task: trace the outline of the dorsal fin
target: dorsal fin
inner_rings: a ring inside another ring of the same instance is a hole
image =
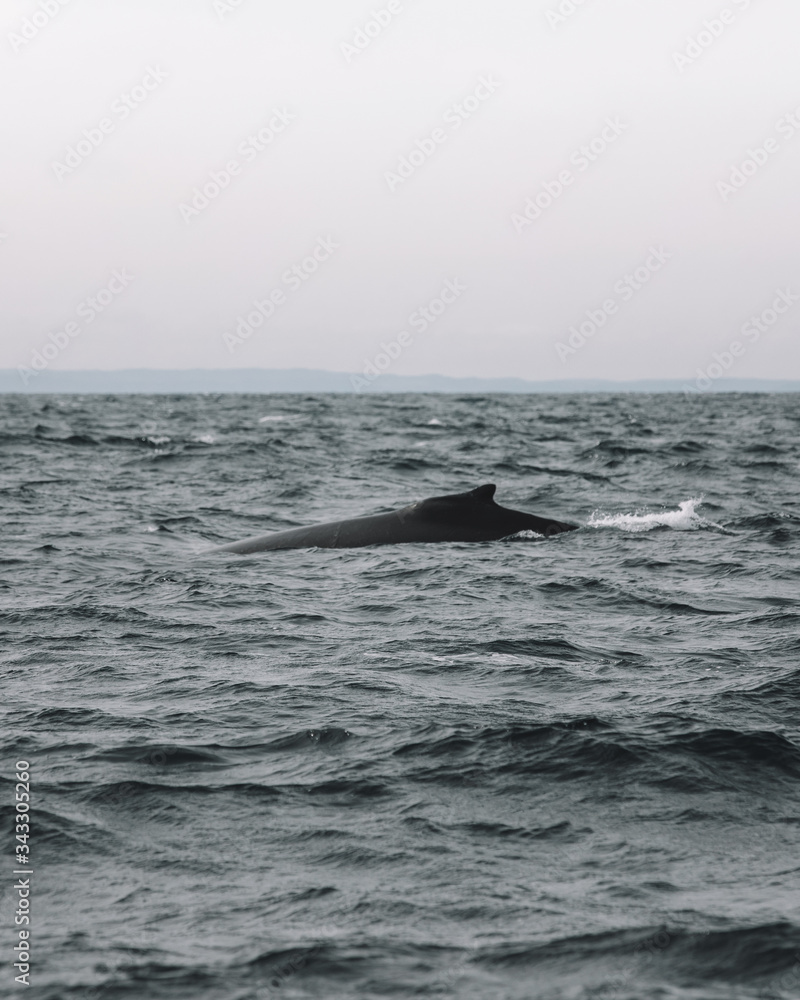
[[[496,484],[486,484],[476,488],[470,492],[470,496],[476,500],[481,502],[492,503],[496,489]]]

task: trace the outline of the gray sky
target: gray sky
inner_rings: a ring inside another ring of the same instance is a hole
[[[358,372],[376,359],[394,373],[569,378],[698,378],[698,371],[739,377],[800,378],[800,63],[800,4],[795,0],[514,0],[492,4],[470,0],[216,0],[3,0],[0,25],[3,151],[0,160],[0,368],[30,367],[37,355],[52,369],[306,367]]]

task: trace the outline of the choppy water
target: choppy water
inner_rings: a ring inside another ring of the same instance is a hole
[[[14,761],[32,763],[32,998],[194,998],[229,1000],[450,997],[466,1000],[733,1000],[800,997],[800,503],[800,396],[534,396],[408,396],[0,397],[2,424],[2,828],[11,844]],[[586,526],[549,540],[264,553],[245,558],[203,552],[211,544],[325,519],[377,511],[495,481],[499,503]],[[12,875],[4,874],[3,960],[12,934]]]

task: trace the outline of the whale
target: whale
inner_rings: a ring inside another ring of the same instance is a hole
[[[485,484],[467,492],[424,499],[390,512],[323,523],[280,531],[218,546],[214,550],[246,555],[257,552],[305,548],[346,548],[407,543],[477,542],[495,541],[527,530],[546,537],[578,529],[579,525],[546,518],[500,506],[494,499],[496,484]]]

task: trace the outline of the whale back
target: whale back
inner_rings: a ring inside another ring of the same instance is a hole
[[[221,546],[222,550],[246,554],[258,551],[308,547],[337,548],[420,542],[475,542],[496,540],[527,530],[546,535],[574,530],[576,526],[505,508],[494,502],[495,484],[485,484],[467,492],[424,499],[401,509],[390,512],[286,530]]]
[[[530,531],[548,536],[566,531],[573,530],[576,526],[503,507],[495,502],[496,484],[485,484],[465,493],[429,498],[412,507],[418,517],[432,522],[461,528],[467,534],[460,540],[496,540],[523,531]]]

